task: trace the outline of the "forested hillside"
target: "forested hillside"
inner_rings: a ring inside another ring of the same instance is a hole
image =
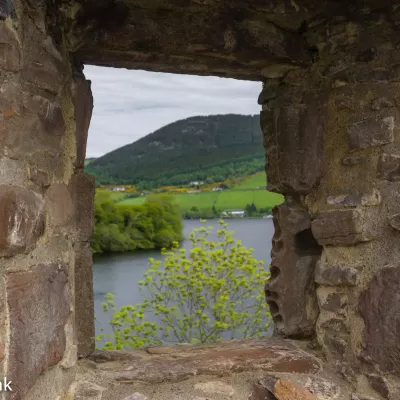
[[[168,125],[144,137],[133,143],[120,148],[92,161],[86,168],[87,172],[95,175],[97,183],[104,184],[134,184],[139,188],[145,188],[150,189],[165,185],[179,185],[186,184],[192,181],[205,180],[219,182],[229,178],[248,175],[264,169],[264,154],[262,145],[259,116],[230,115],[201,116],[184,119]]]

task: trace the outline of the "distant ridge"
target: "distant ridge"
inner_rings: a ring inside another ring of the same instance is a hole
[[[261,136],[259,115],[244,115],[229,114],[225,115],[198,116],[180,120],[165,126],[131,144],[122,147],[92,161],[87,165],[86,171],[96,176],[97,183],[106,184],[134,184],[144,188],[151,188],[168,185],[179,185],[186,184],[191,181],[208,179],[215,181],[222,181],[228,178],[243,176],[262,170],[264,166],[264,155]]]

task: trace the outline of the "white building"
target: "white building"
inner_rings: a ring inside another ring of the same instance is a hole
[[[121,192],[126,190],[126,188],[124,187],[114,187],[106,189],[110,191],[114,191]]]
[[[189,186],[196,186],[203,185],[204,183],[204,181],[193,181],[189,183]]]
[[[243,210],[237,210],[235,211],[223,211],[222,213],[222,217],[240,218],[243,218],[245,215],[245,211]]]

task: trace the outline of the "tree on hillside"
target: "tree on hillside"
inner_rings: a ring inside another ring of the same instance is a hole
[[[189,251],[180,248],[176,242],[171,250],[163,250],[164,261],[149,259],[150,267],[138,285],[145,297],[143,304],[127,305],[117,309],[112,294],[107,294],[103,310],[112,314],[111,325],[114,333],[99,335],[98,340],[107,340],[104,349],[118,349],[133,348],[175,342],[200,343],[213,343],[221,340],[265,335],[270,325],[270,315],[263,293],[264,284],[270,274],[263,268],[263,262],[255,259],[252,254],[252,250],[243,246],[240,241],[236,241],[224,222],[220,221],[216,240],[211,240],[212,227],[195,229],[189,236],[192,246]]]

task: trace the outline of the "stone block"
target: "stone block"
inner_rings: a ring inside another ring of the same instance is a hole
[[[36,54],[25,58],[25,61],[22,70],[22,76],[26,81],[35,85],[40,88],[48,91],[54,94],[58,94],[63,80],[63,72],[64,66],[60,61],[56,59],[44,49],[39,49]]]
[[[321,112],[314,99],[306,105],[281,107],[262,111],[261,116],[261,126],[263,134],[267,160],[266,167],[268,178],[268,190],[285,194],[289,194],[294,192],[307,193],[319,182],[322,172],[322,146],[323,126],[320,116]]]
[[[78,241],[89,241],[92,235],[94,226],[94,206],[95,184],[94,176],[81,172],[73,175],[69,184],[69,188],[74,207],[74,217],[75,233]]]
[[[103,392],[107,389],[94,383],[87,381],[80,381],[74,384],[73,393],[73,400],[101,400],[103,396]]]
[[[4,125],[4,120],[8,120],[13,116],[20,113],[20,105],[21,101],[20,99],[21,87],[19,84],[6,81],[0,84],[0,120]]]
[[[95,349],[94,306],[93,279],[92,268],[92,252],[90,244],[85,244],[75,250],[75,324],[78,346],[78,356],[83,357],[92,353]]]
[[[276,397],[268,390],[262,385],[258,382],[257,383],[253,383],[252,388],[252,390],[248,400],[276,400]]]
[[[273,209],[275,230],[271,254],[272,259],[270,272],[271,276],[265,286],[265,292],[272,316],[275,322],[277,332],[282,335],[287,336],[305,337],[313,334],[316,320],[318,313],[318,309],[313,278],[316,263],[320,256],[321,249],[311,234],[310,223],[310,217],[306,210],[294,204],[289,205],[285,203]]]
[[[3,20],[10,16],[11,8],[11,4],[10,0],[0,0],[0,20]]]
[[[370,397],[371,396],[360,395],[362,394],[352,394],[351,400],[378,400],[378,399]]]
[[[197,390],[201,391],[206,394],[213,394],[217,395],[228,396],[230,397],[234,395],[235,391],[232,386],[222,381],[211,381],[207,382],[204,382],[198,383],[194,385],[194,389]]]
[[[148,400],[148,397],[138,392],[136,392],[131,395],[123,399],[126,400]]]
[[[400,231],[400,214],[397,214],[390,217],[389,218],[389,223],[391,227],[399,231]]]
[[[378,97],[371,102],[371,109],[375,111],[379,111],[382,109],[387,108],[391,108],[395,106],[394,101],[391,100],[386,97]]]
[[[91,121],[93,106],[93,98],[91,90],[91,82],[84,79],[77,79],[74,84],[74,97],[75,119],[75,133],[77,150],[76,167],[83,168],[86,155],[86,147],[90,122]]]
[[[345,321],[337,318],[333,318],[325,322],[321,325],[323,332],[323,344],[328,350],[330,354],[336,357],[343,357],[349,347],[349,331]]]
[[[0,256],[10,256],[32,250],[36,243],[43,233],[44,227],[43,199],[35,193],[26,189],[14,186],[0,186]]]
[[[381,202],[381,196],[379,190],[373,189],[371,193],[346,194],[341,195],[337,196],[329,196],[327,199],[327,204],[332,205],[338,205],[346,207],[369,206],[378,206]]]
[[[363,162],[363,158],[360,156],[351,156],[347,157],[344,157],[342,160],[342,164],[348,166],[353,166],[361,164]]]
[[[365,217],[363,211],[358,209],[350,209],[346,210],[332,210],[322,212],[311,222],[312,232],[317,241],[321,245],[339,245],[346,246],[368,241],[373,239],[372,232],[369,232],[368,225],[365,221]]]
[[[13,393],[10,399],[17,399],[24,398],[24,395],[42,373],[47,369],[57,364],[63,357],[66,345],[66,341],[64,327],[67,322],[70,311],[67,266],[63,264],[33,265],[29,270],[17,272],[7,272],[6,277],[7,299],[9,310],[10,333],[9,354],[9,360],[7,378],[13,381]]]
[[[42,171],[36,167],[32,166],[30,167],[29,168],[29,179],[34,183],[39,186],[44,187],[49,187],[51,183],[49,175],[46,171]]]
[[[72,218],[73,212],[73,205],[72,200],[70,194],[66,185],[61,183],[55,183],[50,186],[45,195],[46,207],[48,218],[47,217],[48,222],[51,226],[55,228],[59,228],[68,224]]]
[[[386,180],[391,181],[400,181],[400,156],[392,154],[382,154],[378,160],[377,169],[377,175],[378,179]]]
[[[264,82],[262,91],[259,96],[258,101],[258,105],[263,105],[267,103],[271,100],[277,97],[277,88],[279,84],[279,80],[277,79],[271,79]]]
[[[273,376],[269,376],[260,380],[259,384],[267,390],[271,394],[273,394],[275,399],[284,400],[318,400],[319,398],[314,394],[304,387],[299,385],[299,384],[288,379],[281,378],[277,378]]]
[[[339,293],[330,293],[326,298],[325,300],[321,302],[321,308],[324,310],[334,312],[338,312],[343,309],[343,308],[347,303],[347,296],[343,294]]]
[[[20,70],[21,66],[21,59],[19,45],[16,35],[15,31],[12,30],[9,25],[4,23],[0,23],[0,69],[13,72]],[[1,2],[0,4],[0,21],[1,19]]]
[[[350,149],[354,150],[355,149],[366,148],[375,146],[379,146],[391,143],[394,141],[395,120],[394,116],[385,116],[387,117],[375,118],[371,118],[353,123],[347,127]]]
[[[24,113],[26,114],[30,113],[36,116],[40,123],[41,128],[46,136],[46,141],[51,137],[60,137],[64,135],[65,129],[65,122],[60,104],[56,101],[51,101],[45,97],[36,94],[28,93],[23,93],[23,97]]]
[[[379,367],[380,371],[384,373],[400,376],[400,338],[397,327],[400,326],[400,263],[396,265],[382,269],[375,274],[364,293],[360,296],[359,303],[359,310],[361,315],[364,320],[363,345],[362,355],[365,359]]]
[[[358,275],[358,269],[351,267],[339,266],[335,266],[322,263],[318,261],[315,274],[315,282],[321,285],[332,286],[353,286],[357,285]]]
[[[371,387],[385,399],[390,399],[389,395],[390,395],[389,383],[388,382],[386,378],[382,376],[374,374],[367,374],[367,379]]]

